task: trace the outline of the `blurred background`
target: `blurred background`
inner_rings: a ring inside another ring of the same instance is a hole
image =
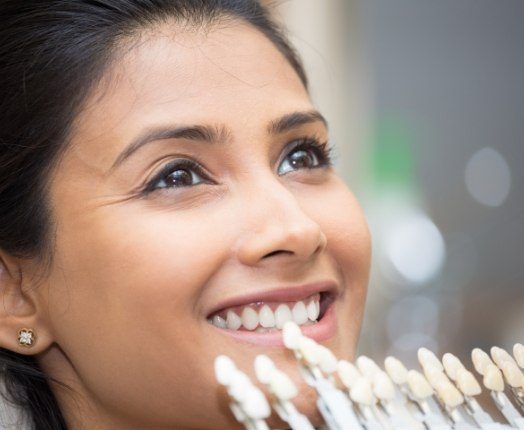
[[[495,345],[510,349],[515,342],[524,342],[524,192],[523,187],[524,135],[524,3],[520,0],[292,0],[274,2],[276,17],[285,23],[290,37],[303,58],[310,77],[314,103],[330,121],[330,134],[337,151],[336,168],[365,208],[373,236],[374,253],[367,311],[358,352],[380,360],[392,353],[407,364],[415,366],[417,349],[423,345],[438,353],[452,352],[470,364],[470,349]]]

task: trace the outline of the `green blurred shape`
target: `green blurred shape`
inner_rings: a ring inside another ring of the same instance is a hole
[[[412,131],[403,123],[399,121],[387,120],[377,122],[371,133],[371,139],[368,156],[370,171],[373,181],[378,188],[390,187],[399,188],[414,188],[416,184],[414,182],[414,156],[411,144],[411,139]]]

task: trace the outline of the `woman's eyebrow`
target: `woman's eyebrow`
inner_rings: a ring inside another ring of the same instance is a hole
[[[147,129],[131,142],[117,158],[107,173],[112,171],[120,165],[134,153],[149,143],[161,140],[172,139],[184,139],[211,144],[216,143],[228,143],[231,139],[231,131],[224,125],[194,125],[190,126],[165,126],[155,127]],[[309,111],[293,112],[282,116],[269,122],[267,129],[268,135],[274,135],[281,134],[296,128],[302,125],[319,121],[323,123],[327,129],[328,124],[324,116],[314,109]]]

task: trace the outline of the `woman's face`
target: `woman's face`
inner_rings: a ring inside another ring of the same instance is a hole
[[[73,401],[69,392],[56,392],[72,428],[140,428],[235,428],[222,389],[216,384],[213,365],[216,355],[228,354],[240,368],[252,375],[255,355],[265,353],[300,383],[292,355],[281,346],[275,329],[248,331],[264,306],[264,325],[271,325],[271,315],[286,319],[286,306],[300,319],[304,317],[301,301],[314,315],[315,299],[333,301],[325,317],[303,329],[342,357],[350,358],[354,352],[362,317],[370,258],[370,240],[364,217],[354,197],[316,146],[293,147],[302,141],[328,141],[327,128],[315,110],[297,74],[273,44],[258,31],[244,24],[230,24],[202,31],[175,30],[165,25],[121,51],[77,118],[70,145],[55,170],[50,185],[51,206],[56,222],[56,254],[50,276],[40,291],[48,309],[49,329],[55,343],[38,358],[45,371],[80,392]],[[303,387],[297,406],[313,415],[312,393]],[[233,314],[226,323],[230,328],[219,328],[229,310],[245,320],[239,330]],[[202,131],[205,125],[216,134]]]

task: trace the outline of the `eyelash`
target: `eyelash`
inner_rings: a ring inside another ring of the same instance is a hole
[[[141,193],[143,196],[159,190],[173,188],[187,188],[199,184],[185,186],[171,187],[158,187],[157,185],[161,180],[165,180],[174,172],[179,170],[194,171],[205,180],[209,180],[208,176],[203,173],[203,170],[197,162],[189,159],[177,159],[168,163],[147,183]],[[301,150],[309,150],[314,153],[318,160],[318,164],[313,167],[307,167],[307,169],[324,168],[328,168],[332,166],[335,158],[333,154],[334,148],[326,141],[321,143],[316,137],[305,137],[297,139],[283,161],[290,155],[295,152]]]

